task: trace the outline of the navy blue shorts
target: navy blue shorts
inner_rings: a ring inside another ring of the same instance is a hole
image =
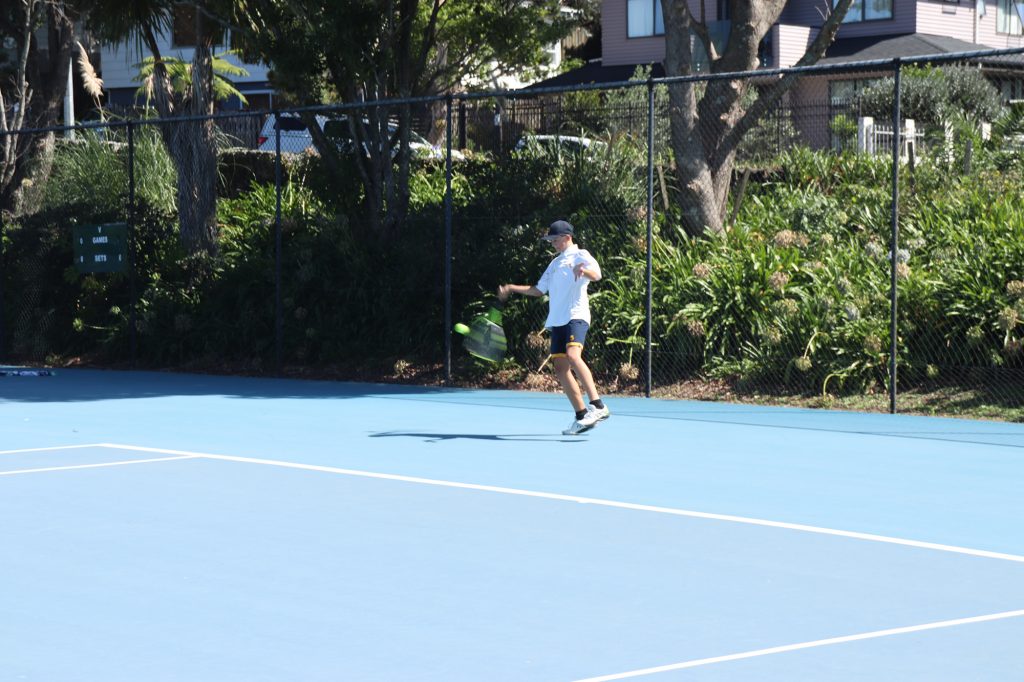
[[[568,324],[551,328],[551,357],[565,357],[569,346],[578,346],[582,348],[584,345],[587,332],[589,328],[589,324],[583,320],[573,319]]]

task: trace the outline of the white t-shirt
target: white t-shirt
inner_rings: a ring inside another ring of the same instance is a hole
[[[600,274],[600,267],[592,255],[574,244],[554,258],[536,284],[536,288],[549,296],[549,313],[544,326],[550,328],[564,325],[573,319],[581,319],[589,324],[591,320],[587,290],[590,280],[585,277],[575,278],[574,269],[578,263],[583,263],[587,269]]]

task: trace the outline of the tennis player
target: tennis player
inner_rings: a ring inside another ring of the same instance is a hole
[[[565,220],[555,220],[543,238],[557,251],[557,255],[551,262],[535,285],[502,284],[498,289],[498,299],[504,302],[513,294],[537,297],[549,294],[549,311],[545,325],[551,333],[551,355],[557,377],[575,412],[575,420],[562,433],[566,435],[582,434],[610,416],[610,412],[601,399],[596,387],[591,371],[581,356],[591,319],[587,289],[589,282],[601,280],[602,275],[600,266],[591,254],[574,243],[574,227]],[[589,406],[584,403],[577,377],[590,399]]]

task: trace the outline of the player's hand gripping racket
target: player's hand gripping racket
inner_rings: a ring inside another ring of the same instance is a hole
[[[504,359],[507,348],[506,336],[501,326],[503,302],[495,301],[491,306],[486,314],[475,319],[469,326],[459,323],[454,326],[454,331],[464,336],[463,344],[465,349],[472,355],[481,359],[492,362],[498,362]]]

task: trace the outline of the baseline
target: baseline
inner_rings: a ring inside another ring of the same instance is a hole
[[[1019,617],[1024,616],[1024,609],[997,613],[888,629],[762,649],[722,656],[699,659],[671,664],[576,680],[575,682],[608,682],[703,666],[812,648],[905,634]]]

